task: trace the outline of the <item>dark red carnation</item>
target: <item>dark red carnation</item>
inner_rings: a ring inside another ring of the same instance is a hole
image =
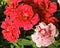
[[[38,4],[38,9],[36,9],[40,12],[37,13],[39,14],[41,19],[40,20],[44,22],[49,23],[57,24],[58,21],[57,18],[55,18],[53,13],[55,13],[57,9],[57,6],[55,2],[51,2],[50,0],[34,0],[34,3]]]

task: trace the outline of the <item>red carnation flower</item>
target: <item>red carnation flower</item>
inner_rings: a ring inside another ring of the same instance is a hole
[[[6,9],[5,12],[4,12],[6,16],[9,16],[12,19],[13,19],[16,24],[19,24],[16,26],[23,27],[24,28],[24,30],[29,30],[32,29],[33,25],[35,25],[39,20],[38,14],[33,12],[33,10],[31,6],[26,4],[21,4],[21,5],[19,5],[19,6],[17,5],[17,6],[10,5],[6,7]],[[17,7],[18,6],[18,7]]]
[[[18,40],[20,32],[19,28],[13,23],[10,21],[8,17],[7,17],[4,22],[2,22],[1,28],[5,29],[2,31],[2,33],[4,37],[4,39],[5,39],[11,42],[16,42]]]
[[[19,22],[21,27],[25,28],[24,29],[24,30],[28,30],[32,29],[33,25],[35,25],[39,20],[38,14],[36,13],[35,15],[34,13],[31,6],[24,4],[22,4],[17,8],[18,12],[18,16],[17,20],[18,18],[20,22]]]

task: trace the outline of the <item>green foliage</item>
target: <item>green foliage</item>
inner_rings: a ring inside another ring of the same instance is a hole
[[[30,40],[20,38],[18,41],[19,42],[13,43],[11,43],[10,46],[11,48],[15,48],[13,47],[18,48],[24,48],[24,46],[32,46],[33,48],[37,48],[34,42]]]

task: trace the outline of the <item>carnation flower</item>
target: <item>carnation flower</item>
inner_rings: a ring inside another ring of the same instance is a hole
[[[38,14],[36,13],[35,15],[34,12],[33,12],[32,7],[28,5],[24,4],[24,5],[23,4],[21,5],[17,8],[19,12],[19,15],[18,17],[20,22],[20,26],[22,26],[24,28],[24,30],[29,30],[32,29],[33,25],[35,25],[39,20]],[[22,21],[22,22],[21,22]],[[22,23],[22,24],[21,24]]]
[[[42,11],[43,9],[43,12],[45,12],[48,13],[46,12],[52,13],[56,12],[57,8],[56,3],[54,2],[49,1],[51,0],[34,0],[34,3],[37,3],[39,6]]]
[[[39,15],[36,13],[34,14],[32,7],[26,4],[22,4],[18,6],[17,4],[18,7],[11,5],[6,7],[6,11],[4,12],[6,16],[8,16],[14,20],[15,23],[16,21],[18,25],[16,25],[25,29],[23,30],[28,30],[32,29],[33,25],[35,25],[39,20]]]
[[[4,39],[5,39],[11,42],[17,42],[18,38],[19,38],[20,32],[19,28],[13,23],[12,23],[8,17],[6,17],[5,21],[2,22],[1,28],[5,29],[2,31],[2,32]]]
[[[54,43],[55,40],[54,37],[57,37],[59,33],[56,27],[56,26],[51,23],[50,22],[47,26],[44,22],[40,22],[42,23],[38,23],[40,24],[36,26],[35,33],[31,35],[32,39],[36,44],[37,47],[45,46],[49,46],[50,44]]]
[[[38,4],[38,9],[39,11],[38,12],[40,16],[40,20],[47,23],[51,23],[50,22],[56,25],[57,21],[58,22],[57,18],[54,17],[53,13],[55,13],[57,9],[57,6],[55,2],[51,2],[50,0],[34,0],[34,3]]]

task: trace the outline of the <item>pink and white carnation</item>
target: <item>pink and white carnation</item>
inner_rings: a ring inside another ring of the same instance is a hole
[[[50,22],[47,26],[44,22],[40,22],[42,23],[38,23],[40,24],[36,26],[35,33],[31,35],[33,42],[35,42],[37,47],[45,46],[49,46],[50,44],[54,43],[55,39],[54,37],[57,37],[59,33],[56,27],[56,26],[51,23]]]

